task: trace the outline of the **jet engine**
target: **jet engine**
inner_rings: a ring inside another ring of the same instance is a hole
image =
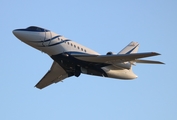
[[[117,53],[114,53],[110,51],[109,53],[108,51],[106,55],[113,55]]]

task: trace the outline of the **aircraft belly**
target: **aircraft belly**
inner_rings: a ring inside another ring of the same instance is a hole
[[[52,55],[51,58],[55,61],[69,74],[73,74],[77,73],[77,75],[74,75],[78,77],[78,71],[80,71],[80,73],[88,74],[90,75],[103,76],[107,77],[107,75],[104,70],[101,69],[101,67],[105,66],[105,65],[94,63],[84,61],[76,59],[76,58],[71,55],[70,55],[66,53],[62,53],[57,55]]]

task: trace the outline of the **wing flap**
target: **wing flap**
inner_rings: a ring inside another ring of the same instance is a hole
[[[40,89],[41,89],[47,86],[53,84],[51,83],[56,83],[68,77],[68,75],[65,71],[58,63],[54,62],[53,63],[51,68],[44,76],[35,86],[36,87]]]
[[[90,62],[105,63],[113,62],[114,61],[118,61],[122,62],[131,61],[141,58],[154,56],[159,55],[161,54],[154,52],[148,52],[146,53],[139,53],[125,54],[109,55],[105,55],[91,56],[87,55],[87,56],[85,55],[75,56],[76,58],[82,60]]]

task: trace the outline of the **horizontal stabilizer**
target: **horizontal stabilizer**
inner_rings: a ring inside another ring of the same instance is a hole
[[[142,63],[153,64],[165,64],[162,62],[158,61],[146,60],[135,60],[134,62],[138,63]]]

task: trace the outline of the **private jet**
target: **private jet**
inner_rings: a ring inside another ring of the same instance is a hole
[[[44,76],[34,87],[41,89],[55,83],[62,81],[66,78],[73,76],[79,77],[81,73],[85,74],[98,76],[118,79],[129,80],[137,78],[138,76],[134,74],[132,70],[132,66],[136,63],[163,64],[165,63],[158,61],[139,59],[142,58],[154,56],[161,54],[154,52],[137,53],[139,46],[138,42],[131,42],[117,54],[112,52],[108,52],[104,55],[101,55],[95,51],[82,45],[75,42],[63,36],[51,31],[50,30],[35,26],[31,26],[24,29],[17,29],[13,30],[13,33],[18,39],[32,47],[45,53],[49,55],[53,59],[53,63],[50,69]]]

